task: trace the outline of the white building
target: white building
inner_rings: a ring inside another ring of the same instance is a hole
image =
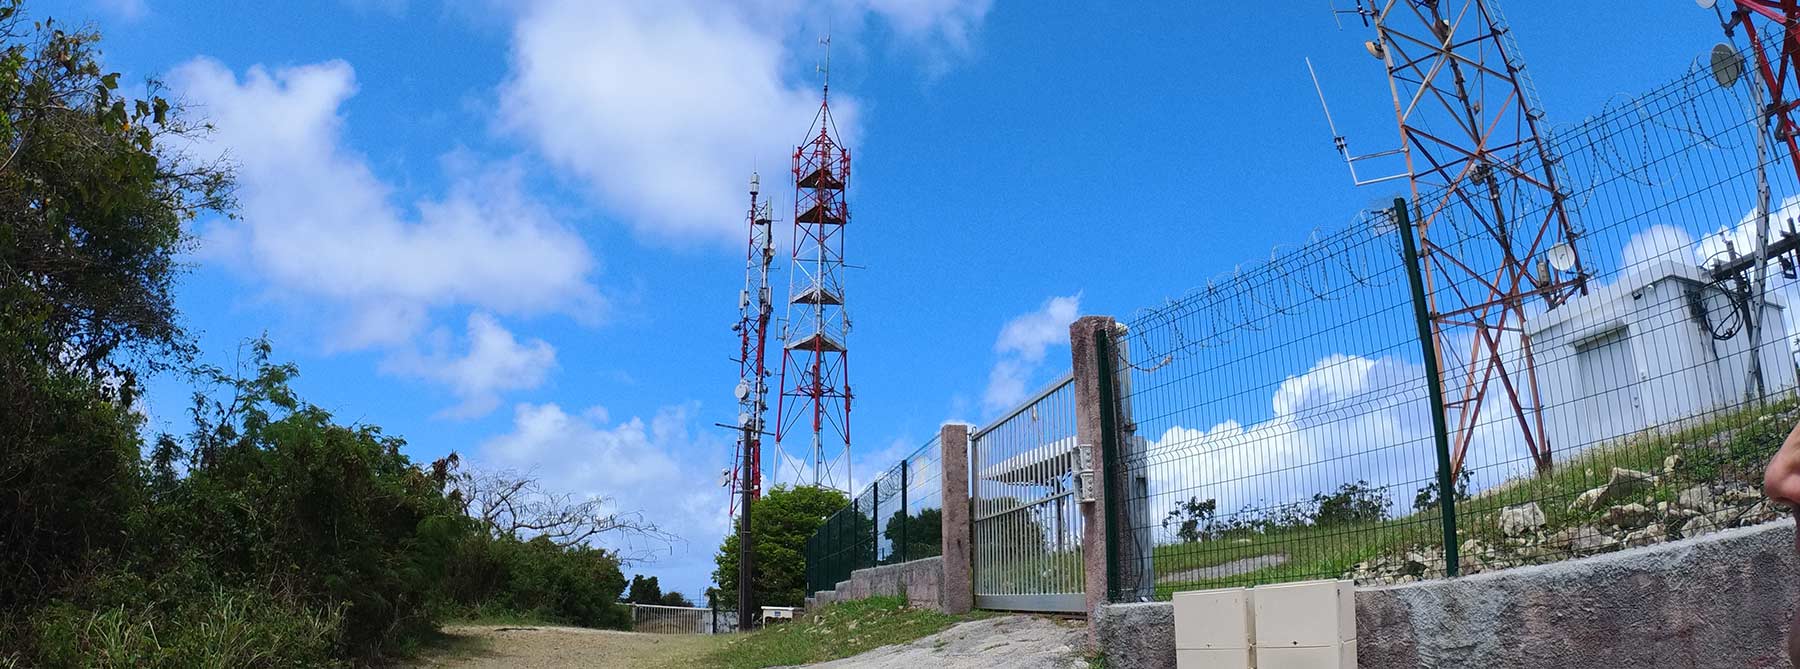
[[[1644,430],[1675,428],[1719,410],[1742,406],[1749,391],[1749,334],[1729,296],[1698,267],[1667,261],[1653,263],[1532,319],[1525,326],[1531,340],[1550,443],[1559,457]],[[1763,311],[1761,368],[1768,397],[1790,393],[1796,387],[1796,368],[1783,317],[1784,305],[1771,293]]]

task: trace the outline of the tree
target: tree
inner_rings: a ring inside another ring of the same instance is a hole
[[[754,504],[752,511],[755,559],[752,587],[761,606],[799,606],[804,602],[806,584],[805,544],[826,518],[848,505],[848,499],[840,492],[822,487],[777,485]],[[738,539],[734,531],[724,539],[715,558],[714,582],[719,585],[719,606],[730,608],[737,607],[738,567]]]
[[[689,600],[679,592],[672,591],[665,594],[662,599],[661,604],[667,606],[690,607],[694,606],[693,602]]]
[[[656,576],[646,577],[642,575],[634,575],[630,583],[628,593],[625,601],[630,603],[655,605],[663,602],[664,597]]]
[[[20,0],[0,0],[0,452],[0,609],[31,604],[60,591],[100,555],[127,547],[126,519],[141,500],[139,420],[129,408],[137,392],[139,374],[182,364],[194,348],[177,323],[172,293],[178,255],[187,243],[181,225],[201,212],[230,210],[231,171],[221,164],[196,164],[179,153],[186,140],[205,133],[205,126],[187,122],[184,111],[156,94],[161,88],[152,81],[143,100],[119,96],[120,74],[103,71],[97,57],[98,34],[89,30],[65,31],[51,21],[34,24],[20,17]]]
[[[894,563],[941,555],[942,536],[941,531],[942,514],[939,508],[926,508],[911,516],[897,510],[889,519],[883,532],[893,550],[888,562]]]
[[[1386,517],[1387,509],[1391,502],[1385,488],[1376,487],[1363,479],[1353,483],[1344,484],[1331,494],[1319,493],[1311,497],[1314,507],[1313,524],[1320,527],[1375,522]]]
[[[615,555],[624,565],[645,561],[669,544],[673,537],[645,518],[642,513],[607,511],[610,500],[603,497],[583,497],[549,491],[534,477],[509,470],[482,472],[456,472],[457,457],[453,452],[449,465],[451,470],[447,477],[451,498],[493,538],[508,537],[519,540],[543,537],[561,548],[582,545],[604,536],[613,535],[631,539],[632,553]]]
[[[1173,532],[1183,543],[1194,543],[1215,536],[1214,518],[1217,510],[1217,500],[1211,499],[1201,502],[1195,496],[1186,501],[1177,503],[1176,508],[1171,510],[1162,522],[1162,527],[1167,530],[1174,526]]]
[[[1440,498],[1438,492],[1438,482],[1434,479],[1416,493],[1413,507],[1415,511],[1421,511],[1437,508],[1440,504]],[[1453,500],[1457,502],[1467,501],[1470,497],[1469,487],[1472,477],[1473,469],[1465,466],[1458,474],[1455,481],[1455,493]]]

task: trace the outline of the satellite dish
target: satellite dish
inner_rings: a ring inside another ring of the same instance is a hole
[[[1377,59],[1385,59],[1385,49],[1380,43],[1373,41],[1364,41],[1365,50],[1372,56]]]
[[[1743,57],[1727,44],[1719,43],[1713,47],[1710,58],[1712,72],[1715,79],[1722,87],[1731,87],[1744,75],[1745,65]]]
[[[743,426],[750,424],[751,417],[748,412],[741,412],[738,416],[738,425]]]
[[[1712,9],[1716,3],[1716,0],[1696,0],[1698,6],[1703,9]]]
[[[734,395],[737,399],[742,400],[748,397],[750,389],[747,383],[741,380],[734,389]]]
[[[1551,266],[1560,272],[1569,272],[1575,265],[1575,254],[1573,249],[1567,242],[1555,244],[1547,251],[1547,258]]]

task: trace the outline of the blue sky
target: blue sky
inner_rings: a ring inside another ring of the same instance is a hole
[[[1338,228],[1393,190],[1353,188],[1333,149],[1302,58],[1314,59],[1340,128],[1359,152],[1391,147],[1396,136],[1382,71],[1359,44],[1371,35],[1352,20],[1340,31],[1324,3],[1032,3],[944,0],[505,2],[482,0],[354,0],[284,3],[72,0],[31,4],[35,17],[97,24],[106,34],[106,63],[134,80],[156,77],[220,131],[196,152],[223,152],[241,165],[243,217],[195,224],[201,238],[179,300],[210,361],[229,365],[241,341],[265,331],[302,370],[302,394],[346,419],[374,423],[407,439],[412,457],[427,461],[454,449],[482,465],[530,470],[569,492],[609,495],[685,537],[643,571],[692,596],[705,587],[725,519],[718,470],[727,464],[732,403],[735,300],[742,278],[742,190],[752,168],[781,194],[791,145],[802,140],[816,103],[818,36],[833,32],[833,103],[855,155],[850,283],[856,462],[866,472],[926,441],[944,420],[981,421],[1066,368],[1065,322],[1076,313],[1127,316],[1320,227]],[[1720,37],[1711,15],[1684,1],[1645,3],[1625,30],[1608,4],[1512,1],[1506,8],[1552,123],[1574,123],[1612,98],[1673,77]],[[153,427],[182,430],[186,380],[158,378],[147,406]]]

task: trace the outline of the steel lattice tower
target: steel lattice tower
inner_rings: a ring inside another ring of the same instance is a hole
[[[1586,289],[1586,280],[1553,152],[1539,132],[1543,116],[1506,23],[1492,2],[1481,0],[1377,0],[1377,7],[1362,12],[1374,24],[1378,38],[1364,46],[1386,66],[1417,223],[1417,234],[1444,391],[1446,420],[1453,428],[1452,472],[1460,471],[1485,409],[1506,413],[1504,430],[1518,433],[1539,472],[1552,467],[1551,448],[1541,414],[1541,400],[1531,343],[1524,329],[1528,309],[1553,308]]]
[[[845,194],[851,167],[850,151],[841,145],[830,110],[828,78],[819,108],[809,132],[810,139],[794,151],[792,169],[795,191],[788,314],[782,331],[783,357],[775,434],[778,457],[799,481],[810,474],[811,484],[848,491],[851,485],[849,468],[851,392],[847,368],[850,321],[845,304],[843,243],[849,215]],[[803,465],[793,439],[804,434],[806,459]]]
[[[738,417],[740,435],[733,457],[731,480],[730,513],[736,516],[741,498],[746,503],[760,497],[761,481],[761,443],[765,430],[764,420],[768,390],[766,380],[770,375],[765,362],[765,344],[773,308],[769,272],[775,254],[772,226],[772,208],[769,201],[759,199],[760,179],[754,172],[750,180],[745,284],[740,296],[740,320],[731,327],[739,336],[740,351],[738,356],[740,380],[734,391],[740,410]]]

